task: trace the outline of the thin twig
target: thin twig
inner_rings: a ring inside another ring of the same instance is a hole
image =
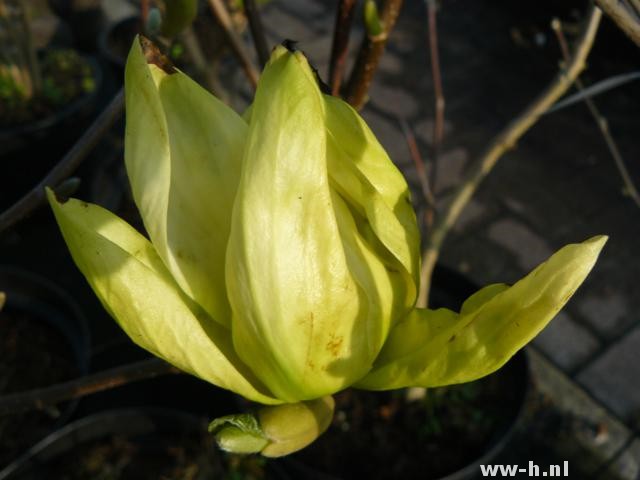
[[[640,206],[640,195],[632,180],[618,146],[610,132],[607,119],[601,113],[592,97],[588,95],[583,99],[588,108],[605,141],[625,186],[625,191],[632,199],[639,208]],[[562,26],[560,20],[556,18],[552,21],[551,26],[555,33],[562,52],[565,64],[570,60],[570,55],[566,39],[562,30]],[[583,92],[585,88],[583,83],[578,75],[574,83],[579,92]]]
[[[148,21],[150,9],[150,0],[140,0],[140,14],[141,22],[142,26],[141,31],[146,31],[146,28]]]
[[[348,83],[347,88],[346,100],[355,108],[359,110],[363,108],[368,98],[368,91],[374,75],[376,71],[381,57],[384,51],[388,38],[397,20],[403,0],[385,0],[379,20],[382,25],[382,31],[378,31],[365,21],[367,32],[360,48],[357,59]],[[375,5],[375,1],[369,3]]]
[[[636,16],[640,18],[640,0],[629,0],[630,5],[631,5],[634,10],[636,14]]]
[[[233,23],[225,5],[221,0],[208,0],[211,11],[224,31],[230,46],[236,56],[253,88],[257,88],[258,79],[259,75],[251,61],[249,55],[246,51],[241,38],[235,29]]]
[[[444,136],[444,123],[445,99],[443,91],[438,46],[437,19],[437,5],[436,0],[425,0],[427,8],[429,32],[428,39],[430,54],[434,93],[434,105],[435,115],[432,146],[431,159],[433,167],[432,171],[435,172],[439,152]],[[435,178],[432,178],[432,184],[435,188]]]
[[[269,59],[269,50],[265,33],[258,9],[254,0],[244,0],[244,8],[246,17],[247,17],[256,52],[261,66],[263,69]]]
[[[510,150],[516,143],[537,121],[553,103],[567,91],[585,67],[585,61],[593,45],[602,14],[599,8],[593,6],[590,10],[583,32],[575,48],[571,59],[566,66],[537,98],[506,126],[491,142],[483,154],[473,162],[455,191],[452,200],[436,221],[433,228],[428,232],[422,258],[420,293],[417,302],[418,306],[426,306],[428,298],[433,270],[445,237],[482,181],[506,151]]]
[[[630,10],[623,3],[618,0],[595,0],[595,2],[617,25],[636,45],[640,47],[640,24]]]
[[[152,358],[107,370],[70,381],[56,384],[51,386],[3,396],[0,400],[0,416],[38,409],[64,401],[74,399],[142,380],[164,375],[182,373],[178,369],[158,358]]]
[[[404,118],[399,118],[399,122],[401,126],[408,147],[417,172],[420,183],[422,195],[426,203],[427,208],[424,216],[427,228],[431,226],[435,212],[435,199],[432,192],[424,161],[419,149],[414,133]]]
[[[349,37],[355,11],[356,0],[340,0],[336,13],[336,17],[329,70],[329,76],[332,95],[338,96],[339,94],[347,58]]]
[[[56,186],[73,173],[118,119],[124,110],[124,97],[123,90],[120,90],[105,109],[96,119],[58,164],[51,170],[39,184],[7,210],[0,215],[0,233],[27,216],[45,201],[44,187],[49,186]]]

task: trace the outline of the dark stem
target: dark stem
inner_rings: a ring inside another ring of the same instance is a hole
[[[443,91],[438,48],[437,15],[437,5],[436,0],[426,0],[428,16],[428,38],[434,93],[434,110],[435,114],[431,157],[432,169],[432,177],[431,175],[432,188],[435,188],[438,157],[444,136],[444,123],[445,99]]]
[[[249,56],[245,49],[241,38],[234,28],[233,23],[225,5],[222,0],[208,0],[210,8],[214,16],[224,31],[230,46],[236,57],[240,63],[254,90],[257,86],[258,78],[258,73],[253,65]]]
[[[106,108],[91,125],[58,164],[28,193],[7,210],[0,215],[0,233],[27,216],[45,201],[44,187],[49,186],[55,187],[75,171],[123,113],[124,107],[124,94],[122,88],[111,101]]]
[[[399,118],[399,120],[404,136],[417,172],[420,183],[421,191],[427,207],[424,216],[425,223],[427,228],[431,226],[433,222],[435,211],[435,199],[430,184],[426,170],[425,163],[421,154],[414,134],[411,128],[404,118]]]
[[[383,27],[383,31],[379,33],[372,32],[368,25],[367,32],[359,51],[357,59],[347,86],[346,100],[355,108],[359,110],[363,108],[367,100],[368,91],[374,75],[376,71],[390,33],[395,25],[403,0],[385,0],[380,18]]]
[[[256,6],[255,0],[244,0],[244,10],[248,20],[251,33],[258,58],[261,67],[264,68],[269,59],[270,54],[263,26],[259,12]]]
[[[38,409],[64,401],[81,397],[138,381],[163,375],[181,373],[178,369],[158,358],[151,359],[137,362],[107,370],[70,381],[57,384],[51,386],[3,396],[0,400],[0,416]]]
[[[340,0],[337,10],[329,70],[329,76],[332,95],[338,96],[339,94],[347,58],[349,37],[355,11],[356,0]]]

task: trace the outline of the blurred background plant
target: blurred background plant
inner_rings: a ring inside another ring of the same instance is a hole
[[[38,52],[33,42],[29,8],[26,2],[11,0],[1,0],[0,5],[0,127],[13,126],[49,116],[83,94],[90,93],[97,89],[91,65],[76,52],[68,49],[49,49]]]

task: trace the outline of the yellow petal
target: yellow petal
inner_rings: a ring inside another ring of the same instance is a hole
[[[256,379],[236,355],[232,347],[230,332],[216,323],[199,307],[182,293],[150,243],[134,229],[116,216],[98,206],[71,199],[61,204],[49,189],[47,195],[61,230],[75,262],[104,306],[132,340],[140,346],[184,371],[253,400],[264,403],[278,403]]]
[[[303,55],[278,47],[261,77],[253,106],[240,186],[234,207],[226,270],[229,296],[233,311],[233,335],[236,351],[258,376],[278,397],[292,403],[319,397],[344,388],[368,371],[381,343],[372,349],[366,335],[366,300],[359,297],[358,288],[350,273],[336,219],[327,170],[324,102],[312,72]]]
[[[152,242],[167,267],[185,293],[200,305],[218,322],[230,326],[230,309],[226,295],[224,272],[226,247],[230,229],[231,212],[239,179],[242,155],[247,128],[246,123],[235,113],[179,71],[168,73],[154,64],[148,64],[140,44],[136,38],[129,55],[125,76],[127,124],[125,138],[125,160],[135,199]]]
[[[491,373],[501,367],[514,354],[537,335],[567,302],[592,269],[607,238],[600,235],[580,244],[567,245],[509,289],[500,284],[486,287],[466,301],[460,315],[444,310],[415,310],[393,329],[372,371],[356,385],[362,388],[380,390],[412,386],[433,387],[475,380]]]

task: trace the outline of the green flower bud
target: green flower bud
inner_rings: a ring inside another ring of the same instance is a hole
[[[258,411],[256,416],[248,414],[230,415],[216,419],[209,425],[209,431],[213,433],[220,448],[235,453],[260,453],[267,457],[281,457],[302,449],[311,443],[327,429],[333,417],[335,403],[331,395],[315,400],[263,408]]]

